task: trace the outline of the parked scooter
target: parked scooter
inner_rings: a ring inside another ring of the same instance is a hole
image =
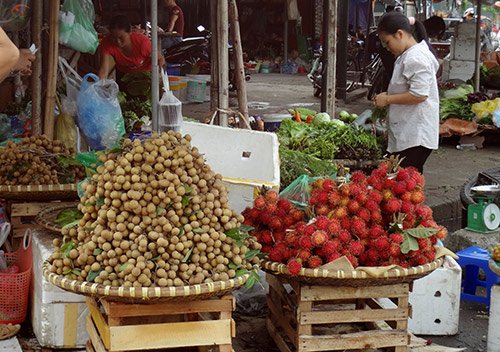
[[[167,49],[161,50],[168,64],[177,64],[181,66],[181,68],[190,67],[202,61],[206,62],[210,62],[210,40],[212,33],[204,28],[203,26],[199,26],[198,29],[201,35],[200,37],[185,38],[179,43],[174,45]]]

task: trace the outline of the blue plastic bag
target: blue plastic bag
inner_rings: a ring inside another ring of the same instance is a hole
[[[125,133],[124,121],[119,103],[117,97],[119,90],[117,83],[113,80],[107,79],[101,80],[94,74],[90,73],[84,76],[77,99],[77,109],[78,125],[86,141],[90,148],[96,150],[109,149],[115,147],[119,144],[121,138]]]

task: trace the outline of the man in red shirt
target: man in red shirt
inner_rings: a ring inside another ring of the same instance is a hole
[[[101,58],[100,66],[98,74],[101,79],[107,78],[109,74],[116,65],[117,74],[122,75],[128,73],[147,71],[151,71],[151,65],[152,47],[151,42],[148,37],[143,34],[136,32],[131,32],[131,25],[127,17],[122,15],[119,15],[112,18],[110,24],[110,33],[102,41],[99,46]],[[160,67],[165,64],[163,56],[159,53],[159,63]]]
[[[162,49],[167,49],[172,46],[182,41],[183,34],[184,28],[184,17],[182,9],[176,4],[176,0],[164,0],[164,5],[167,11],[168,19],[165,29],[165,36],[162,40]]]

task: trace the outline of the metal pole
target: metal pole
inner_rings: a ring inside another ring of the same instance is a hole
[[[152,130],[158,132],[159,130],[158,118],[159,96],[159,78],[158,55],[158,35],[157,0],[151,0],[151,14],[152,28],[151,32],[152,38],[152,67],[151,88],[152,110]]]
[[[219,50],[218,59],[218,68],[217,66],[219,81],[219,108],[226,110],[229,108],[229,66],[228,43],[229,39],[228,26],[228,0],[219,0],[217,3],[217,17],[218,21],[217,30],[217,42]],[[219,112],[219,124],[224,127],[228,127],[228,118],[227,113]]]
[[[283,54],[285,64],[287,61],[288,63],[288,21],[289,23],[288,16],[288,5],[285,1],[284,7],[285,5],[285,11],[284,30],[284,52]]]
[[[479,91],[480,85],[480,65],[481,43],[481,10],[482,0],[477,0],[476,16],[476,35],[475,68],[475,91]]]
[[[33,67],[31,79],[32,95],[32,129],[33,135],[38,135],[42,134],[42,84],[41,80],[42,70],[42,31],[41,31],[43,20],[43,6],[42,1],[35,1],[33,4],[33,11],[31,19],[31,29],[33,38],[33,42],[39,50],[35,53],[36,59],[32,66]]]
[[[323,22],[324,26],[323,33],[324,41],[323,60],[324,64],[323,69],[322,95],[321,102],[321,111],[326,112],[334,117],[335,111],[336,74],[337,69],[336,64],[337,49],[336,51],[337,33],[337,0],[324,0]]]
[[[339,38],[337,46],[337,72],[336,76],[337,84],[337,97],[345,101],[347,97],[346,88],[347,90],[347,62],[346,58],[348,57],[348,25],[349,5],[347,1],[339,1],[337,6],[338,12],[337,23],[339,28],[338,32]],[[357,58],[353,56],[352,60],[357,60]]]

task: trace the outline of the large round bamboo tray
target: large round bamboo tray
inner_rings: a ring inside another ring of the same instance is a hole
[[[386,285],[400,283],[410,283],[429,274],[443,264],[444,258],[439,258],[434,261],[420,266],[408,268],[394,268],[384,272],[382,276],[376,277],[370,276],[367,272],[360,270],[349,271],[339,270],[314,269],[302,268],[300,275],[291,275],[286,265],[281,263],[265,261],[260,265],[264,270],[272,274],[285,277],[288,279],[311,285],[338,286],[349,286],[353,287]]]
[[[30,201],[40,201],[59,200],[78,199],[77,188],[77,184],[57,184],[53,185],[0,185],[0,198],[9,200]]]
[[[78,203],[74,203],[73,205],[69,204],[60,205],[46,208],[39,212],[35,219],[36,223],[45,228],[51,231],[62,233],[62,226],[58,225],[55,220],[60,212],[66,209],[76,208]]]
[[[109,301],[113,301],[140,304],[157,303],[160,301],[173,301],[175,300],[184,301],[206,299],[212,297],[222,296],[229,293],[245,284],[250,275],[246,274],[230,280],[179,287],[154,287],[150,288],[146,287],[142,288],[114,287],[95,283],[83,282],[68,279],[63,276],[50,272],[49,267],[49,263],[45,262],[42,268],[43,276],[51,283],[67,291],[97,298],[103,298]]]
[[[495,273],[499,276],[500,276],[500,264],[496,262],[492,259],[490,259],[489,262],[489,268]]]

